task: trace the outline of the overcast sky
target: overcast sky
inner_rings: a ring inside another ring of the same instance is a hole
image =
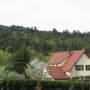
[[[26,27],[37,26],[38,29],[47,30],[52,30],[52,28],[56,28],[57,30],[62,31],[66,29],[71,30],[69,31],[75,30],[79,30],[83,32],[86,31],[90,31],[90,0],[0,0],[0,24],[7,25],[22,25]]]

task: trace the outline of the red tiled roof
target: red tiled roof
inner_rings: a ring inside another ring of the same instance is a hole
[[[72,70],[71,69],[73,66],[78,60],[85,51],[85,49],[82,50],[76,51],[67,52],[63,52],[55,53],[48,62],[49,66],[51,64],[59,64],[66,59],[67,59],[63,66],[63,70],[66,71]]]
[[[56,66],[52,66],[51,68],[50,66],[50,73],[53,79],[68,79],[69,78],[63,71],[63,67],[61,65],[60,67]]]
[[[62,62],[64,60],[66,59],[64,58],[68,58],[71,54],[72,53],[64,52],[57,52],[59,53],[55,53],[51,58],[48,63],[49,64],[58,64]]]

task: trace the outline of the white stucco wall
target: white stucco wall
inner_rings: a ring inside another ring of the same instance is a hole
[[[86,54],[83,54],[80,58],[76,64],[77,65],[84,65],[84,70],[82,71],[76,71],[75,69],[75,65],[70,72],[67,72],[68,75],[72,77],[76,77],[85,76],[90,76],[90,70],[87,71],[85,67],[86,65],[90,65],[90,60],[87,56]]]

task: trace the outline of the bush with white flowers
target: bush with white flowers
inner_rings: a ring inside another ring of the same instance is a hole
[[[49,72],[48,74],[47,64],[46,64],[38,59],[36,59],[32,61],[27,65],[26,73],[27,77],[31,79],[44,80],[49,79]]]

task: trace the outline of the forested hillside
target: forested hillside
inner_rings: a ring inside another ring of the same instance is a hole
[[[90,32],[88,32],[82,33],[78,31],[74,31],[71,33],[67,30],[66,30],[62,32],[58,32],[55,28],[51,31],[43,31],[37,30],[37,28],[36,27],[26,28],[22,26],[17,26],[13,25],[9,27],[10,26],[6,26],[0,25],[0,59],[3,58],[3,60],[4,60],[9,57],[14,55],[18,56],[15,54],[21,53],[20,57],[24,56],[23,55],[23,51],[24,53],[25,51],[29,53],[30,55],[30,59],[33,60],[34,58],[38,58],[42,60],[47,61],[51,54],[52,56],[52,53],[62,51],[78,50],[84,48],[86,48],[90,53]],[[3,64],[5,62],[3,61],[2,61]],[[6,55],[6,58],[5,57]]]

